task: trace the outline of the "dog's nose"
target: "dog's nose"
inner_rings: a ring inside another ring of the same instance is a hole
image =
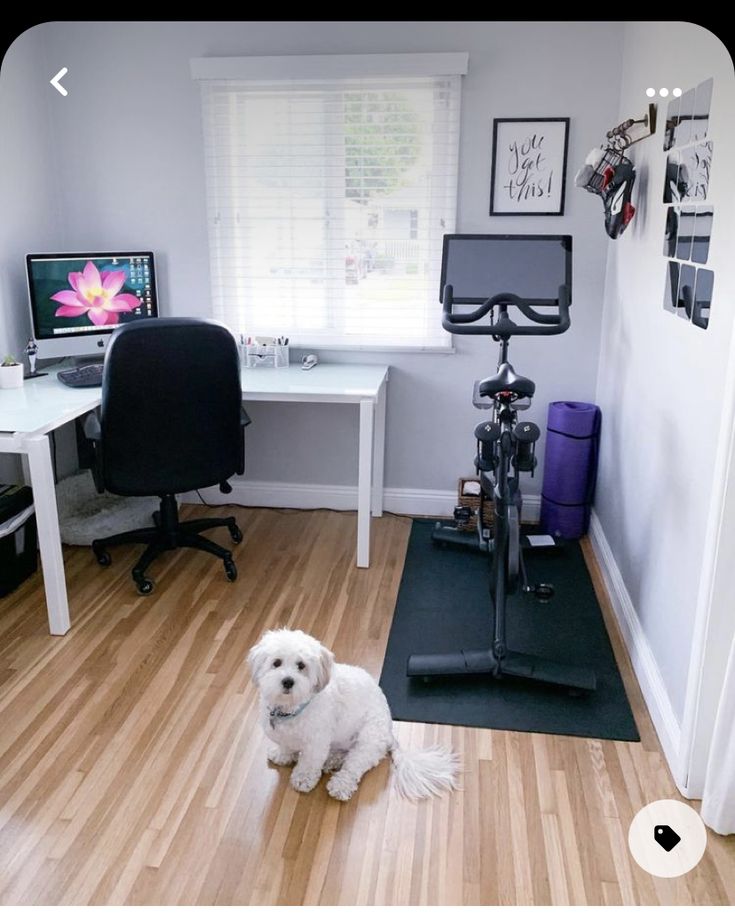
[[[289,690],[294,686],[294,681],[292,677],[287,677],[282,680],[282,685],[285,690]]]

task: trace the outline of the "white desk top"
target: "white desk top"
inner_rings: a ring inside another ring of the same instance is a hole
[[[319,364],[306,372],[298,364],[284,368],[257,367],[242,370],[243,400],[279,400],[337,402],[358,402],[363,399],[375,399],[388,374],[388,366],[383,365]]]
[[[101,392],[99,387],[74,389],[65,385],[56,378],[58,367],[54,366],[45,377],[39,377],[25,380],[22,387],[13,389],[0,389],[0,433],[27,433],[31,432],[46,433],[93,409],[99,404]]]
[[[251,400],[334,402],[358,402],[363,399],[375,399],[388,374],[388,367],[382,365],[320,364],[306,372],[299,365],[280,369],[260,367],[242,370],[243,400]],[[21,389],[0,389],[0,433],[46,433],[95,408],[100,402],[101,388],[71,388],[61,383],[55,376],[60,367],[54,366],[45,377],[26,379]]]

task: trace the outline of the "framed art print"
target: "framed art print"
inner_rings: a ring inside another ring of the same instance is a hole
[[[568,142],[569,118],[496,118],[493,122],[490,215],[563,215]]]

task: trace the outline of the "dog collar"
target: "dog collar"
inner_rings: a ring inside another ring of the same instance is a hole
[[[280,720],[292,719],[296,717],[311,703],[312,699],[308,700],[293,711],[287,712],[277,707],[272,708],[269,713],[271,727],[275,728],[276,722]]]

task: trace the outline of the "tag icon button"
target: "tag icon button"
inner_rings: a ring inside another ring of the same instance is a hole
[[[706,850],[707,842],[707,830],[696,809],[681,801],[667,799],[654,801],[646,805],[635,814],[628,831],[628,847],[638,866],[653,876],[667,878],[676,878],[692,870],[701,860]]]
[[[681,841],[681,837],[668,825],[656,825],[654,829],[654,839],[666,852],[670,852]]]

